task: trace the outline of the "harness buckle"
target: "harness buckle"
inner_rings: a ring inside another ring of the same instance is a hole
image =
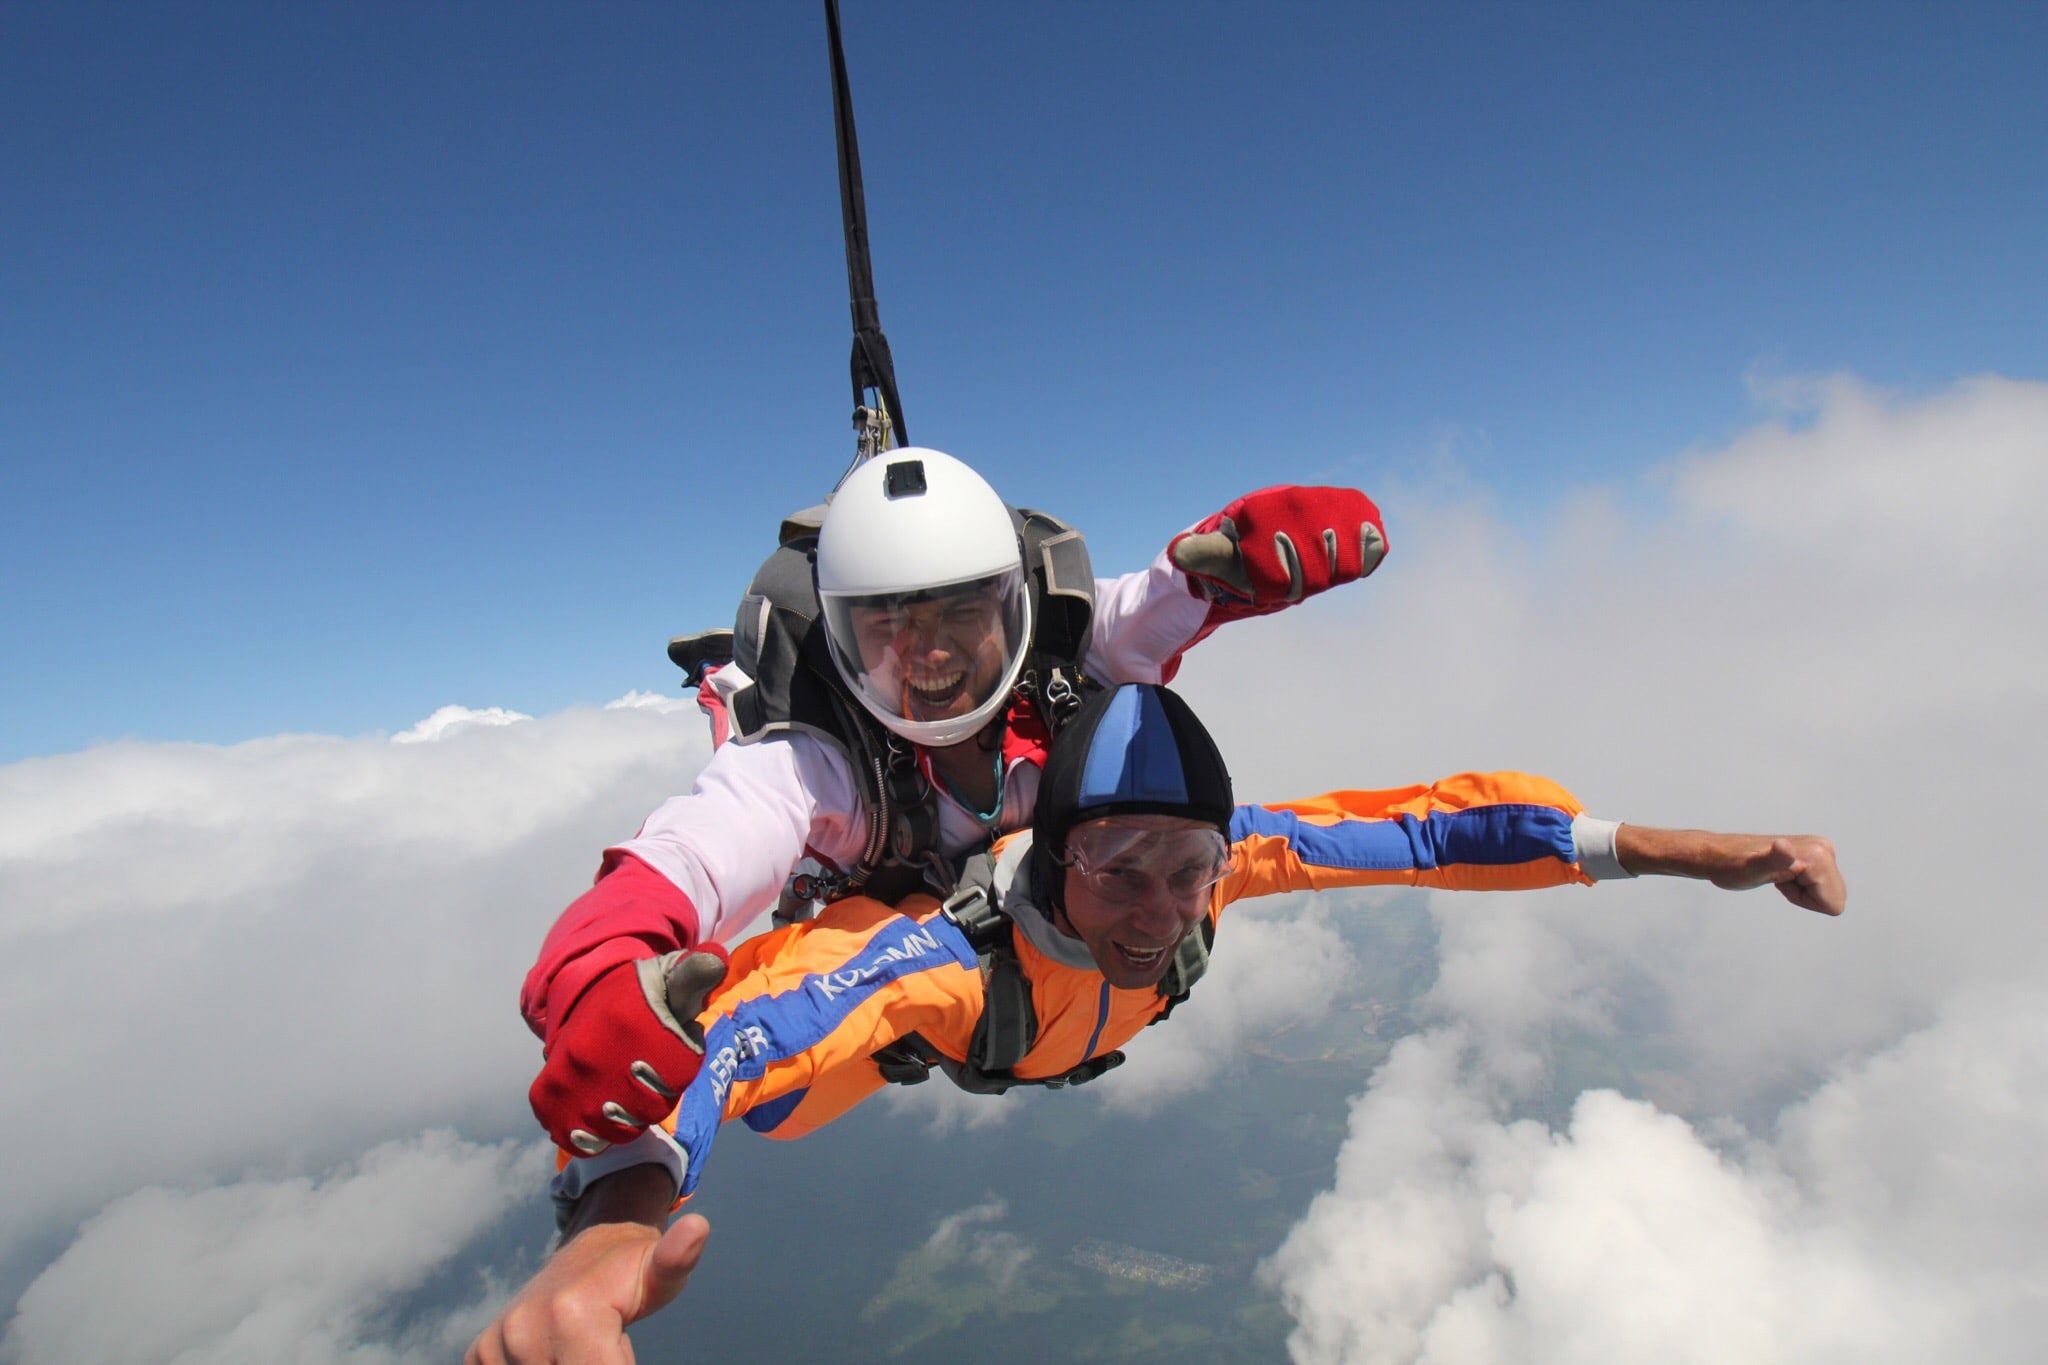
[[[846,874],[820,870],[813,872],[798,872],[789,879],[788,891],[791,896],[803,901],[830,901],[841,896],[849,885],[850,879]]]
[[[1054,667],[1045,683],[1043,693],[1048,713],[1047,720],[1050,728],[1056,729],[1064,725],[1080,707],[1082,700],[1081,694],[1063,669]]]
[[[997,907],[986,886],[970,883],[958,888],[941,903],[942,913],[959,927],[973,945],[980,949],[983,936],[990,930],[1005,922],[1006,918]]]
[[[910,1034],[870,1055],[885,1082],[904,1085],[918,1084],[928,1079],[934,1061],[925,1055],[920,1035]]]

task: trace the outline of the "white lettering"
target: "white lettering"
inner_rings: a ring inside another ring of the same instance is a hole
[[[846,968],[834,972],[812,974],[805,983],[827,1000],[834,1000],[847,991],[866,984],[878,978],[890,964],[916,961],[931,953],[943,951],[935,932],[927,926],[882,950],[874,963],[861,968]]]
[[[734,1048],[728,1044],[706,1062],[707,1069],[711,1072],[714,1100],[722,1111],[732,1081],[737,1062]]]

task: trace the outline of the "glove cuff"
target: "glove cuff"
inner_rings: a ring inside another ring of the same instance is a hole
[[[699,934],[697,911],[685,894],[664,875],[632,855],[621,855],[593,886],[566,909],[551,930],[521,992],[521,1007],[531,1030],[549,1045],[580,998],[597,979],[622,964],[693,946]]]

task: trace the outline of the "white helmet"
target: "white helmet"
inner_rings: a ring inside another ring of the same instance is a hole
[[[916,743],[942,748],[974,736],[1005,703],[1022,669],[1032,629],[1031,595],[1018,536],[1008,506],[978,474],[951,456],[926,448],[906,447],[879,454],[851,470],[832,497],[819,532],[816,557],[817,586],[835,667],[860,702],[890,730]]]

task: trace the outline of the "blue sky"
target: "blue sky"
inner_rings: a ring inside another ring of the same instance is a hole
[[[848,458],[847,322],[822,21],[815,5],[74,5],[11,7],[0,75],[0,762],[124,736],[221,742],[286,731],[393,732],[448,702],[541,712],[674,684],[663,638],[723,621],[782,511],[817,499]],[[1172,530],[1262,482],[1342,480],[1380,491],[1420,479],[1446,447],[1511,518],[1534,519],[1571,485],[1615,480],[1756,421],[1745,376],[1844,371],[1914,393],[1984,372],[2040,377],[2048,288],[2040,225],[2048,219],[2048,11],[2038,6],[948,5],[846,2],[879,294],[913,436],[977,463],[1014,500],[1054,508],[1089,530],[1100,569],[1136,568]]]

